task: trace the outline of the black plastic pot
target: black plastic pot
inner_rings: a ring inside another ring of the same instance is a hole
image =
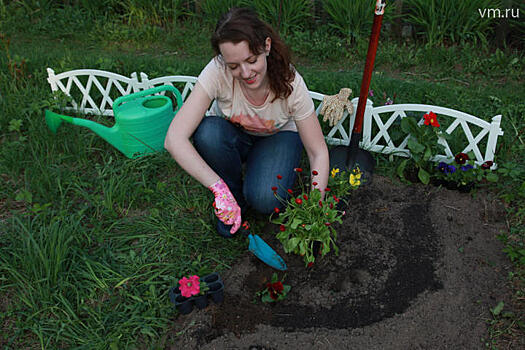
[[[200,280],[207,283],[208,284],[213,283],[221,280],[218,273],[211,273],[211,274],[201,277]]]
[[[208,298],[206,294],[202,295],[200,295],[192,297],[194,304],[198,309],[203,309],[207,307],[209,303]]]
[[[224,284],[219,280],[215,282],[208,285],[209,289],[210,290],[206,293],[210,296],[214,303],[218,304],[223,302],[224,298]]]
[[[201,277],[199,281],[205,282],[209,289],[204,295],[193,296],[189,298],[183,297],[178,286],[170,289],[169,294],[170,301],[174,304],[176,309],[182,314],[188,314],[192,312],[194,305],[199,309],[205,309],[209,304],[209,296],[216,304],[221,303],[224,299],[224,285],[218,273],[211,273],[211,274]]]
[[[174,303],[177,310],[182,314],[188,314],[192,312],[193,308],[194,302],[193,298],[187,298],[181,295],[177,295],[175,299],[175,303]]]
[[[181,293],[179,287],[171,287],[169,291],[169,296],[170,300],[174,305],[176,302],[176,297],[180,295],[181,295]]]
[[[470,183],[463,184],[459,184],[457,188],[459,192],[465,193],[469,193],[475,186],[474,182],[468,182]]]

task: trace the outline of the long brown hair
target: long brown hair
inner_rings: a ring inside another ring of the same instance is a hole
[[[217,56],[221,58],[220,53],[219,44],[226,42],[231,42],[236,44],[242,41],[247,41],[251,52],[258,55],[264,52],[266,38],[271,38],[271,49],[267,58],[267,72],[269,80],[270,89],[274,92],[275,96],[274,100],[278,98],[286,98],[291,94],[292,90],[291,84],[295,76],[295,71],[291,63],[291,56],[288,48],[281,39],[278,33],[269,25],[260,19],[255,11],[248,8],[232,8],[219,19],[211,39],[211,45]]]

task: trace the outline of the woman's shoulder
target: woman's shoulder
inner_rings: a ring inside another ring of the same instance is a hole
[[[211,98],[215,98],[222,94],[225,91],[231,90],[231,86],[232,78],[229,72],[221,62],[216,58],[212,58],[209,62],[204,68],[201,72],[198,78],[199,83],[205,88]]]
[[[302,75],[295,69],[294,70],[293,80],[291,81],[292,91],[292,95],[297,95],[298,93],[300,94],[306,92],[304,91],[308,92],[308,89],[304,79]]]

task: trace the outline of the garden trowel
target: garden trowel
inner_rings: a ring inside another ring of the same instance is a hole
[[[287,269],[287,265],[281,257],[260,237],[251,233],[249,223],[246,221],[242,224],[241,233],[249,238],[249,246],[248,248],[255,256],[268,265],[276,269],[283,271]]]

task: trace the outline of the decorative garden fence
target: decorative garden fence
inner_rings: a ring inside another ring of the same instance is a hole
[[[472,151],[475,156],[475,162],[479,165],[487,161],[494,161],[497,140],[503,133],[501,126],[501,115],[496,115],[489,122],[469,114],[445,107],[421,104],[396,104],[374,107],[372,100],[367,100],[363,123],[361,147],[373,152],[410,157],[410,152],[407,147],[409,135],[402,133],[400,125],[401,118],[414,117],[419,118],[419,124],[423,123],[423,114],[432,111],[438,115],[441,125],[447,126],[444,131],[452,136],[451,140],[440,139],[439,142],[444,145],[445,153],[433,156],[433,160],[449,162],[454,159],[454,155],[460,152],[467,153]],[[48,81],[53,92],[60,91],[71,98],[71,105],[65,108],[85,113],[108,115],[113,115],[112,104],[117,97],[139,91],[166,84],[178,88],[181,92],[184,101],[198,79],[192,76],[167,76],[151,79],[141,71],[139,80],[137,73],[133,73],[128,77],[105,71],[88,69],[74,70],[57,74],[48,67]],[[349,145],[355,114],[350,115],[345,111],[343,117],[328,133],[325,138],[329,145]],[[316,105],[317,115],[321,109],[324,94],[316,92],[309,92]],[[359,98],[354,98],[352,102],[356,111]]]

